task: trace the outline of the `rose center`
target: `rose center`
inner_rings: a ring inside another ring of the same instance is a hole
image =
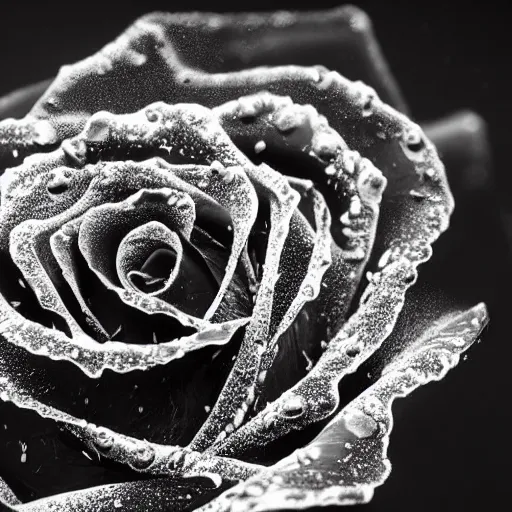
[[[152,295],[159,295],[169,290],[179,272],[183,256],[183,248],[178,234],[159,222],[153,221],[138,227],[127,234],[121,242],[118,249],[116,263],[118,276],[124,288]]]
[[[178,254],[174,249],[162,248],[156,250],[148,257],[139,270],[132,270],[127,273],[127,277],[134,288],[144,293],[151,294],[162,290],[172,274],[177,265]]]

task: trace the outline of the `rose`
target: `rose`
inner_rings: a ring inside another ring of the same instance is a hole
[[[407,291],[417,278],[417,266],[430,257],[430,245],[446,227],[452,201],[437,154],[418,126],[380,101],[372,89],[316,67],[279,67],[239,72],[235,41],[245,41],[242,57],[251,68],[266,51],[264,42],[282,38],[282,33],[308,38],[308,24],[342,28],[372,53],[357,60],[363,78],[371,80],[375,69],[383,70],[361,13],[349,8],[308,18],[283,14],[270,17],[149,16],[100,54],[63,71],[26,118],[2,122],[4,166],[13,166],[2,176],[2,318],[2,400],[40,414],[28,413],[72,462],[52,465],[67,471],[86,456],[93,458],[78,493],[50,497],[18,508],[116,507],[169,506],[196,507],[209,500],[211,509],[256,505],[261,509],[367,501],[390,470],[384,454],[391,423],[389,406],[393,398],[444,374],[477,336],[486,320],[482,305],[463,313],[440,315],[435,305],[423,305],[414,340],[402,339],[407,332],[398,317]],[[225,74],[213,74],[216,63],[205,56],[214,34],[225,35]],[[385,71],[373,83],[382,97],[403,110],[398,94]],[[371,374],[350,396],[345,377],[369,359],[359,375]],[[38,495],[42,496],[68,490],[59,477]],[[67,447],[55,424],[72,434],[81,444]],[[417,296],[408,294],[408,315],[417,315]],[[5,480],[23,488],[14,471],[5,467]],[[32,456],[21,443],[22,463]],[[72,382],[71,391],[58,386],[65,378]],[[6,418],[20,412],[6,404]],[[90,488],[108,482],[125,482],[113,486]],[[15,504],[6,487],[4,502]],[[179,46],[185,32],[188,47]]]

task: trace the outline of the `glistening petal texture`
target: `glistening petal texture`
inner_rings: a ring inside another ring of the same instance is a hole
[[[428,382],[442,378],[481,333],[487,322],[486,307],[478,302],[479,291],[457,292],[461,272],[452,272],[454,239],[472,253],[470,267],[477,268],[468,230],[458,227],[459,238],[442,237],[436,266],[423,266],[432,257],[432,245],[448,227],[455,200],[466,207],[469,169],[473,169],[475,191],[485,179],[486,147],[480,124],[463,115],[426,127],[434,143],[406,116],[407,108],[380,52],[366,14],[349,6],[313,13],[177,14],[153,13],[138,20],[113,42],[83,61],[62,68],[53,82],[31,86],[0,100],[0,170],[0,410],[8,419],[0,436],[6,440],[5,457],[0,458],[0,504],[14,510],[192,510],[269,510],[366,503],[391,471],[387,456],[393,400]],[[27,419],[22,434],[30,440],[15,439],[16,425]],[[460,150],[469,139],[473,155]]]
[[[322,505],[350,505],[367,502],[372,498],[375,487],[382,484],[390,470],[390,464],[386,457],[392,423],[391,407],[395,398],[405,396],[422,384],[435,380],[440,380],[458,361],[462,352],[468,349],[479,335],[488,318],[484,305],[478,305],[473,309],[444,319],[444,323],[436,325],[385,368],[377,381],[333,418],[316,438],[310,443],[261,473],[234,487],[199,510],[206,511],[230,511],[236,509],[262,512],[276,510],[302,509]]]

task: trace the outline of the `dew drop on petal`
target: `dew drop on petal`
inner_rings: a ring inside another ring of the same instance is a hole
[[[254,151],[257,153],[260,153],[266,149],[266,143],[262,140],[261,140],[257,142],[254,147]]]
[[[56,143],[58,139],[58,136],[56,131],[49,121],[42,120],[36,123],[34,127],[34,132],[33,141],[37,144],[42,146],[49,145]]]
[[[282,407],[282,414],[287,417],[292,418],[298,417],[303,414],[304,410],[304,404],[302,398],[296,395],[294,395],[285,402]]]
[[[365,438],[370,436],[376,431],[377,427],[377,423],[374,419],[367,415],[359,411],[353,411],[347,412],[344,419],[346,428],[356,436],[359,438]]]

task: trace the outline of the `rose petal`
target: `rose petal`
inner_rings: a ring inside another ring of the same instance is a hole
[[[373,33],[370,19],[364,12],[355,6],[348,5],[320,11],[292,12],[287,11],[219,14],[207,13],[157,13],[147,15],[144,20],[165,26],[166,35],[174,46],[177,56],[185,65],[211,72],[224,72],[259,66],[272,66],[288,64],[315,65],[321,62],[328,68],[334,69],[351,79],[359,79],[375,88],[387,103],[405,112],[405,104],[398,87],[390,72]],[[216,48],[213,57],[211,48]]]
[[[44,328],[38,325],[22,321],[18,314],[7,305],[3,296],[0,301],[3,305],[5,318],[9,318],[9,322],[2,324],[4,335],[17,344],[21,344],[35,353],[45,349],[45,342],[54,339],[50,346],[51,357],[67,359],[83,367],[84,371],[92,375],[100,375],[104,366],[124,372],[143,367],[147,364],[162,364],[187,350],[187,341],[182,347],[161,345],[137,349],[133,347],[123,355],[124,345],[109,342],[99,347],[94,346],[89,338],[84,338],[82,334],[79,341],[59,336],[55,331],[44,333]],[[61,214],[53,208],[50,212],[59,214],[52,218],[47,231],[47,236],[69,219],[73,219],[96,204],[119,198],[119,186],[124,182],[131,183],[136,190],[148,185],[159,187],[173,185],[201,196],[202,193],[169,174],[167,165],[163,168],[147,164],[135,164],[107,164],[91,170],[96,179],[82,199]],[[15,186],[12,180],[13,187],[6,193],[10,198],[5,204],[5,212],[2,208],[6,221],[2,226],[8,234],[9,227],[19,222],[20,218],[14,203],[16,197],[24,191],[23,185]],[[223,326],[208,328],[213,337],[206,330],[202,337],[203,343],[209,343],[209,338],[215,343],[224,343],[230,338],[231,324],[226,324],[227,337],[219,336],[214,332],[222,332]],[[41,189],[41,194],[46,193],[46,183],[49,179],[43,174],[43,180],[35,180],[36,191]],[[34,171],[35,163],[29,162],[24,168],[30,177]],[[48,155],[46,167],[51,167],[57,157]],[[124,173],[126,165],[135,167],[135,172],[128,174]],[[95,355],[83,361],[79,355],[87,352]],[[29,201],[34,201],[38,196],[34,194]],[[189,347],[202,345],[193,342]],[[45,161],[44,157],[38,157],[38,161]],[[234,322],[233,327],[240,324]],[[16,331],[16,338],[12,337]],[[35,335],[36,330],[40,335]]]
[[[261,364],[259,382],[255,393],[259,401],[268,401],[279,395],[304,376],[305,372],[293,371],[302,367],[307,372],[305,365],[293,365],[292,359],[306,360],[306,366],[311,366],[313,360],[318,358],[320,347],[318,333],[324,333],[325,325],[321,318],[315,318],[315,313],[318,313],[316,301],[320,292],[322,279],[332,260],[331,253],[332,239],[330,233],[331,220],[329,211],[322,196],[309,184],[309,188],[302,190],[302,195],[310,195],[316,231],[312,243],[312,249],[307,259],[308,265],[306,273],[297,271],[298,263],[293,256],[301,253],[297,251],[297,246],[292,246],[291,254],[287,254],[286,247],[282,257],[280,276],[276,288],[279,297],[287,296],[283,284],[279,290],[279,284],[283,279],[283,274],[291,273],[299,276],[298,290],[292,287],[293,297],[291,303],[284,299],[285,314],[281,315],[276,327],[271,331],[272,337]],[[299,184],[290,179],[290,183],[300,192]],[[296,325],[302,330],[294,338]],[[290,284],[288,280],[283,280],[289,288]],[[304,241],[297,244],[300,249]],[[297,232],[297,228],[292,225],[292,229]]]
[[[132,287],[136,290],[141,290],[143,285],[146,294],[158,295],[168,291],[174,283],[182,265],[183,255],[183,248],[179,236],[163,224],[157,221],[151,221],[136,228],[125,236],[120,243],[116,259],[116,267],[118,276],[124,287]],[[160,264],[153,260],[164,259],[165,263]],[[172,261],[167,263],[168,258]]]
[[[42,512],[50,510],[72,510],[76,512],[88,512],[94,509],[99,510],[119,510],[136,512],[142,509],[164,512],[171,510],[175,511],[188,510],[197,503],[202,503],[206,500],[205,496],[217,494],[215,487],[206,483],[208,481],[202,478],[173,479],[163,478],[154,478],[154,479],[92,487],[83,490],[60,494],[17,506],[15,510],[19,512]]]
[[[12,490],[10,489],[2,478],[0,478],[0,505],[7,507],[14,506],[20,504],[21,502],[16,496]]]
[[[244,479],[260,470],[260,466],[248,464],[237,460],[205,455],[177,446],[170,446],[152,443],[120,434],[108,429],[91,424],[38,401],[28,394],[2,371],[0,383],[0,396],[1,400],[12,403],[18,407],[35,411],[44,418],[51,419],[58,422],[70,430],[93,450],[103,457],[128,465],[135,471],[154,475],[199,476],[211,477],[213,481],[224,478],[229,480]]]
[[[210,405],[214,403],[237,354],[243,334],[241,330],[232,344],[218,354],[214,347],[187,355],[177,364],[121,375],[107,372],[99,379],[88,379],[76,366],[60,361],[54,362],[46,358],[34,356],[1,342],[2,359],[0,373],[15,383],[18,390],[31,400],[39,401],[65,414],[72,415],[126,434],[140,440],[144,439],[161,444],[187,444],[207,416]],[[37,416],[33,418],[29,413],[21,414],[14,406],[5,407],[0,405],[0,417],[5,417],[0,430],[0,442],[6,444],[0,466],[0,472],[19,493],[23,500],[87,486],[123,481],[135,477],[103,458],[99,461],[98,452],[80,444],[71,437],[63,438],[48,419],[43,427]],[[28,458],[20,463],[21,446],[18,441],[26,441],[28,448]],[[63,386],[62,382],[72,382],[74,386]],[[157,416],[151,411],[160,411]],[[70,472],[69,467],[77,467]]]
[[[8,342],[25,349],[34,354],[47,356],[54,360],[63,360],[71,362],[77,366],[89,377],[98,378],[107,369],[122,373],[149,368],[153,366],[166,364],[170,361],[183,357],[187,352],[200,349],[209,345],[226,345],[236,330],[248,322],[247,318],[219,324],[212,324],[197,333],[160,344],[137,345],[111,341],[98,343],[83,334],[70,339],[63,332],[46,328],[37,323],[25,319],[15,311],[11,307],[4,299],[0,297],[0,335]]]
[[[54,79],[47,79],[15,90],[8,94],[0,98],[0,119],[9,118],[20,118],[26,115],[36,102],[40,98]]]
[[[165,76],[157,71],[167,65],[204,69],[210,72],[221,72],[268,63],[268,48],[276,45],[276,37],[282,43],[293,44],[277,54],[272,51],[270,56],[278,61],[274,64],[316,64],[320,61],[350,78],[357,78],[375,87],[387,102],[403,110],[404,102],[381,54],[372,32],[370,21],[364,12],[352,6],[311,13],[248,13],[220,15],[193,13],[166,14],[158,13],[147,15],[136,22],[123,35],[96,54],[75,65],[62,67],[53,85],[31,112],[38,118],[57,117],[63,112],[88,116],[101,110],[124,112],[127,107],[136,110],[154,101],[166,99]],[[150,88],[144,85],[151,73],[155,75]],[[216,59],[211,58],[211,47],[216,47]],[[69,133],[63,125],[62,139],[67,138]],[[339,50],[333,51],[332,44],[339,44]],[[322,50],[324,44],[329,47],[328,53]],[[317,59],[317,50],[321,55],[321,59]]]
[[[356,370],[373,352],[377,350],[393,329],[397,316],[403,305],[405,291],[412,283],[415,277],[414,268],[408,260],[402,259],[385,266],[376,280],[370,284],[367,294],[358,309],[330,342],[317,363],[307,375],[224,441],[212,448],[211,452],[238,456],[255,446],[261,447],[291,431],[302,429],[312,423],[328,417],[336,408],[339,402],[338,384],[342,377]]]
[[[502,270],[506,260],[503,236],[499,229],[496,194],[490,174],[489,150],[484,123],[471,113],[461,113],[438,121],[428,129],[443,159],[457,207],[450,219],[450,236],[440,238],[430,261],[419,269],[418,279],[414,286],[408,290],[404,307],[391,334],[379,350],[365,365],[364,373],[378,374],[387,361],[398,354],[442,316],[446,312],[468,308],[480,298],[485,298],[492,311],[496,301],[495,291],[502,279]],[[479,244],[475,244],[475,233],[479,233]],[[468,275],[471,275],[471,286],[468,285]],[[481,207],[475,208],[477,202]]]
[[[374,488],[382,484],[390,473],[390,464],[386,457],[392,423],[391,406],[395,398],[405,396],[421,385],[434,380],[439,380],[458,363],[461,352],[466,351],[479,335],[487,320],[486,308],[481,304],[472,309],[446,319],[443,324],[435,326],[386,368],[379,380],[342,410],[309,445],[295,452],[267,470],[230,489],[200,509],[202,511],[227,511],[237,507],[263,512],[268,510],[301,509],[317,506],[355,504],[368,502],[373,495]]]
[[[95,453],[89,453],[53,420],[43,418],[33,411],[19,408],[11,403],[0,401],[0,413],[3,418],[0,439],[3,447],[0,465],[0,474],[11,487],[18,497],[23,502],[90,486],[122,482],[141,478],[138,474],[132,470],[110,464],[101,465]]]
[[[225,453],[230,453],[242,444],[245,450],[254,443],[264,445],[273,437],[292,428],[301,428],[319,413],[326,416],[335,409],[337,401],[337,379],[330,382],[328,367],[332,368],[332,376],[336,375],[336,367],[344,373],[366,350],[375,351],[391,331],[403,303],[403,295],[415,278],[415,266],[429,258],[431,252],[430,245],[447,226],[448,215],[453,205],[440,164],[431,145],[425,141],[418,127],[382,104],[375,97],[371,115],[352,107],[348,110],[354,118],[341,124],[335,117],[341,106],[332,110],[331,124],[337,128],[350,145],[360,148],[362,141],[371,145],[364,148],[367,153],[374,156],[392,185],[386,207],[388,211],[393,207],[393,216],[388,215],[381,235],[376,243],[379,254],[379,246],[392,245],[378,263],[386,270],[375,276],[375,280],[385,277],[386,286],[381,282],[368,288],[360,302],[366,301],[365,307],[361,307],[343,328],[329,347],[337,347],[340,352],[336,354],[328,349],[312,372],[297,386],[297,391],[303,383],[305,388],[298,392],[289,391],[224,443],[230,446]],[[365,90],[350,84],[336,74],[330,73],[322,79],[318,88],[330,90],[329,101],[344,99],[357,104]],[[421,189],[419,206],[412,203],[413,197],[402,199],[401,190],[408,190],[411,185]],[[384,138],[369,139],[361,133],[369,128],[365,118],[371,120],[372,130],[384,130]],[[365,323],[370,321],[367,315],[376,314],[379,309],[379,327],[356,325],[361,321]],[[398,168],[405,173],[399,176],[392,173],[390,154],[396,155]],[[386,298],[380,296],[379,305],[370,306],[377,290],[384,291]],[[411,133],[419,136],[418,148],[412,144]],[[345,355],[354,359],[351,364],[341,363]],[[349,333],[364,337],[367,341],[355,340]],[[359,132],[359,143],[349,129],[354,129]],[[278,70],[270,70],[267,76],[268,86],[273,74]],[[287,402],[292,404],[293,413],[287,414]],[[403,150],[409,159],[408,163],[399,154]],[[373,152],[383,144],[387,144],[387,149],[380,147],[379,153]],[[397,144],[392,138],[397,136],[403,139]],[[252,72],[248,71],[244,77],[248,79]],[[318,380],[312,377],[318,370]],[[293,93],[299,95],[300,91],[296,88]],[[320,389],[326,393],[322,399]],[[388,225],[393,219],[393,227]]]
[[[361,279],[362,273],[370,256],[377,225],[379,204],[386,181],[374,166],[356,152],[347,149],[342,139],[329,125],[326,118],[322,116],[310,105],[295,105],[289,97],[281,97],[264,92],[238,99],[214,109],[227,133],[251,158],[273,165],[282,172],[290,172],[311,179],[323,193],[332,214],[341,218],[333,224],[332,231],[334,239],[344,250],[334,249],[334,263],[325,276],[324,287],[319,301],[325,305],[316,311],[327,323],[327,340],[331,337],[331,332],[336,330],[344,319]],[[286,300],[287,294],[295,296],[298,291],[286,278],[288,273],[285,265],[280,272],[281,276],[277,283],[282,298],[274,309],[273,318],[279,319],[278,311],[284,313],[289,305]],[[301,274],[295,264],[292,273],[300,284]],[[262,141],[266,141],[264,151],[255,150]],[[295,226],[290,237],[299,230]],[[319,336],[325,338],[325,332]]]

